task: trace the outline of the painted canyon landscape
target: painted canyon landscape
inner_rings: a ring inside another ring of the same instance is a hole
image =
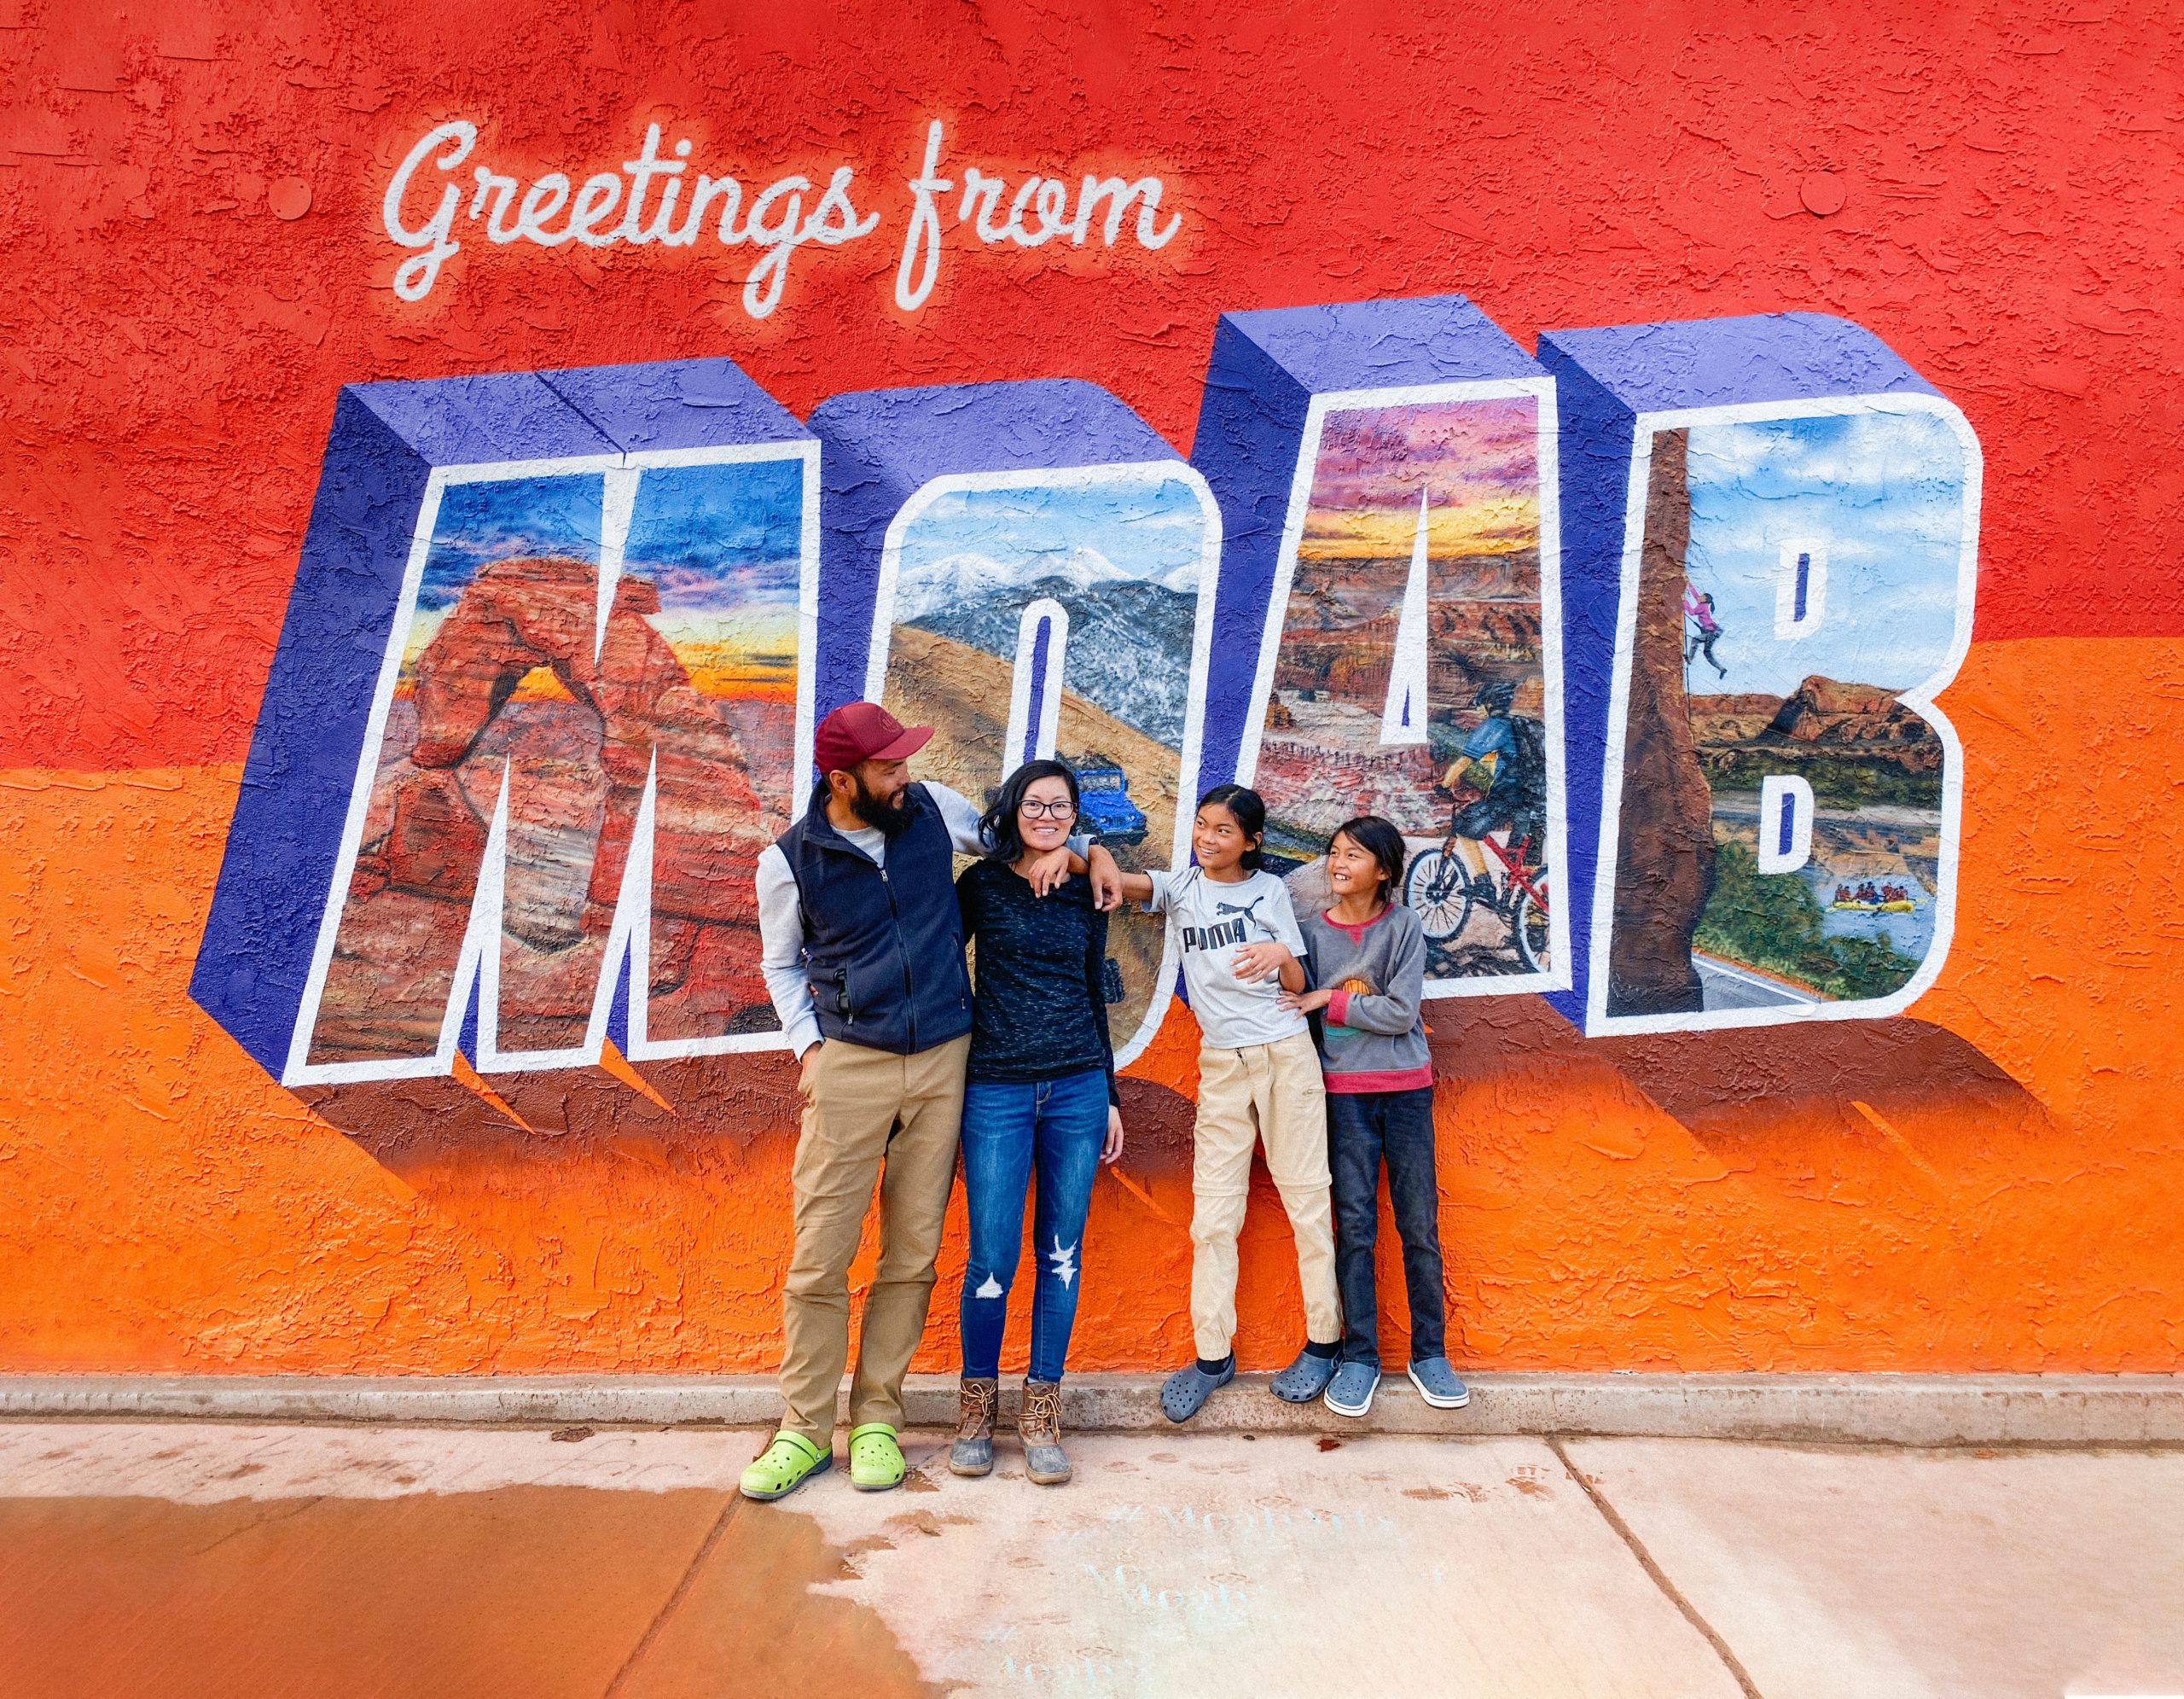
[[[480,975],[500,1054],[565,1051],[583,1044],[602,992],[616,910],[649,909],[640,1018],[652,1043],[701,1040],[775,1027],[760,976],[752,877],[757,853],[788,823],[795,737],[801,462],[774,461],[652,469],[638,477],[620,560],[602,564],[603,480],[595,474],[452,485],[444,492],[384,726],[369,806],[311,1037],[312,1063],[415,1056],[434,1050],[448,1016],[481,878],[500,869],[501,899]],[[649,890],[623,891],[631,852],[649,845]],[[497,814],[505,841],[497,860],[487,852]],[[639,828],[649,786],[649,838]]]

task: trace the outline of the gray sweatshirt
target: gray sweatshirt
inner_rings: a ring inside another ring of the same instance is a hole
[[[1374,921],[1358,928],[1339,924],[1316,912],[1298,917],[1307,951],[1307,971],[1314,986],[1335,992],[1317,1026],[1326,1088],[1331,1093],[1385,1092],[1431,1087],[1433,1075],[1420,1013],[1426,946],[1416,914],[1402,905],[1392,905]]]

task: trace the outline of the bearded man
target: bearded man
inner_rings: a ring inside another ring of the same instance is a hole
[[[956,1158],[973,1010],[954,878],[953,855],[985,853],[978,807],[944,785],[911,781],[907,760],[932,736],[931,727],[906,729],[878,705],[857,701],[834,710],[816,729],[813,755],[822,777],[802,817],[758,858],[756,872],[764,976],[785,1035],[800,1060],[801,1128],[793,1167],[795,1247],[785,1290],[782,1428],[741,1479],[746,1498],[777,1499],[831,1466],[836,1395],[849,1351],[848,1271],[876,1183],[880,1194],[881,1248],[865,1306],[849,1406],[851,1481],[871,1492],[899,1486],[906,1470],[898,1442],[902,1382],[924,1328]],[[1103,908],[1119,900],[1119,875],[1110,855],[1080,837],[1031,865],[1030,882],[1042,898],[1084,864]]]

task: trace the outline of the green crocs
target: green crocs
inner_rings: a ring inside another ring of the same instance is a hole
[[[746,1498],[765,1501],[781,1498],[816,1475],[832,1468],[832,1452],[823,1451],[803,1437],[787,1430],[779,1431],[764,1452],[743,1470],[740,1482],[741,1493]]]
[[[906,1465],[897,1441],[896,1430],[887,1423],[868,1423],[853,1428],[849,1437],[851,1484],[857,1490],[873,1492],[892,1489],[902,1484],[906,1474]]]

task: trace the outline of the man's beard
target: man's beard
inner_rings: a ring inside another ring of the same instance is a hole
[[[882,799],[867,788],[861,778],[852,776],[855,788],[850,802],[852,812],[868,826],[877,829],[892,840],[909,827],[914,816],[914,807],[906,788],[897,793],[892,801]]]

